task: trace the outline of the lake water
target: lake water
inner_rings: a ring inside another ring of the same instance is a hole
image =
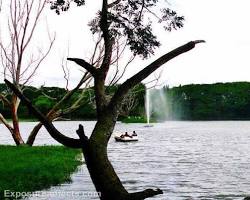
[[[150,199],[159,200],[180,200],[189,199],[217,200],[221,199],[226,200],[239,200],[250,194],[250,121],[227,121],[205,122],[179,122],[171,121],[169,122],[156,124],[152,127],[145,128],[143,124],[126,124],[118,123],[114,132],[131,132],[135,129],[139,136],[139,141],[134,143],[118,143],[111,139],[108,150],[110,159],[120,178],[127,189],[131,192],[151,188],[160,187],[165,193]],[[79,167],[79,171],[72,175],[72,183],[50,188],[47,192],[66,191],[80,192],[95,192],[94,187],[92,184],[85,166]],[[80,122],[55,122],[56,127],[64,133],[72,137],[77,137],[75,132]],[[58,144],[48,134],[43,128],[37,138],[35,145],[48,144]],[[0,126],[0,143],[5,144],[13,144],[11,136],[1,124]],[[21,131],[27,135],[34,122],[21,123]],[[90,134],[95,122],[81,122],[85,127],[86,134]],[[48,199],[65,200],[70,198],[59,196],[48,198],[29,198],[29,200],[42,199]],[[96,199],[88,196],[75,195],[72,199]]]

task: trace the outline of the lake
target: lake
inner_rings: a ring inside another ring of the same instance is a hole
[[[110,141],[108,150],[110,159],[120,178],[127,189],[132,192],[150,188],[160,187],[165,193],[150,199],[159,200],[174,200],[195,199],[217,200],[221,199],[226,200],[242,200],[246,195],[250,195],[250,121],[215,121],[203,122],[169,121],[169,122],[154,124],[154,127],[144,127],[144,124],[126,124],[118,123],[114,132],[131,132],[134,130],[139,134],[139,141],[132,143],[121,143],[115,142],[113,138]],[[72,183],[50,188],[48,192],[62,191],[87,192],[94,192],[94,187],[92,184],[85,166],[79,167],[79,171],[72,175]],[[89,135],[94,125],[94,122],[83,122],[72,121],[68,122],[55,122],[55,126],[65,134],[72,137],[77,137],[75,132],[80,122],[84,125],[86,134]],[[37,138],[35,145],[54,144],[59,144],[48,135],[45,129],[42,129]],[[0,144],[13,144],[12,138],[6,129],[0,124]],[[21,129],[27,139],[28,132],[35,124],[34,122],[22,122]],[[76,196],[70,199],[94,199],[96,198]],[[64,200],[69,199],[68,197],[58,196],[50,199]],[[44,199],[32,197],[28,200]]]

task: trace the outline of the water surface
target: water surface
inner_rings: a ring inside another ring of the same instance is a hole
[[[118,123],[114,132],[131,132],[135,129],[139,136],[139,142],[131,143],[118,143],[111,139],[108,150],[110,159],[119,176],[127,189],[132,192],[157,187],[161,188],[165,193],[150,199],[159,200],[173,200],[196,199],[217,200],[221,199],[226,200],[239,200],[250,194],[250,121],[244,121],[191,122],[177,122],[172,121],[155,125],[146,129],[143,124],[126,124]],[[94,192],[94,187],[92,184],[85,166],[79,167],[79,171],[72,176],[73,181],[72,183],[50,188],[49,192],[59,191]],[[66,134],[72,137],[77,137],[75,133],[79,123],[82,123],[85,127],[86,134],[90,134],[95,122],[55,122],[56,127]],[[37,138],[35,145],[48,144],[59,144],[52,139],[43,128]],[[12,138],[3,125],[0,125],[0,143],[9,144],[13,144]],[[29,129],[36,124],[32,122],[21,123],[21,130],[27,138]],[[95,199],[97,198],[85,197],[75,195],[73,199]],[[65,200],[68,198],[58,196],[50,199]],[[44,199],[43,198],[29,198],[30,200],[39,199]]]

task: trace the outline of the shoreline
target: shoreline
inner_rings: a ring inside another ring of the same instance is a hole
[[[40,190],[48,189],[52,186],[59,185],[66,182],[71,182],[71,176],[83,162],[79,160],[81,153],[79,150],[74,150],[62,146],[56,145],[32,146],[34,147],[24,146],[0,145],[0,160],[5,161],[0,163],[0,168],[1,172],[0,177],[0,199],[8,198],[6,192],[32,192]]]

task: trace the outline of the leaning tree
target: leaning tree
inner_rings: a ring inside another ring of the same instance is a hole
[[[134,55],[138,55],[144,58],[149,57],[160,44],[153,32],[150,17],[155,17],[159,23],[162,23],[166,30],[170,31],[182,27],[184,18],[177,15],[177,13],[168,8],[164,8],[165,4],[157,0],[118,0],[110,2],[107,0],[103,0],[101,8],[96,17],[89,23],[92,34],[101,33],[104,45],[104,54],[102,58],[100,67],[96,68],[88,62],[80,58],[68,58],[68,60],[76,63],[82,67],[92,75],[94,80],[95,101],[97,116],[97,121],[90,137],[86,136],[82,125],[79,125],[77,132],[79,139],[67,137],[58,131],[51,122],[40,111],[36,109],[26,97],[12,84],[5,79],[6,83],[14,92],[26,105],[30,110],[42,123],[55,140],[64,145],[73,148],[81,148],[92,180],[95,186],[97,191],[101,193],[100,200],[138,200],[147,198],[158,194],[162,194],[162,190],[147,189],[140,192],[130,193],[125,189],[108,158],[107,149],[108,143],[110,139],[118,116],[119,110],[126,95],[129,91],[156,70],[170,60],[194,48],[197,44],[205,41],[199,40],[189,42],[163,55],[148,65],[140,71],[119,85],[118,89],[111,98],[107,98],[105,91],[105,83],[110,67],[113,49],[116,38],[121,36],[126,38],[127,47],[131,50]],[[58,0],[51,2],[51,8],[56,10],[58,14],[62,11],[69,9],[70,2],[74,2],[79,6],[84,5],[84,0],[78,0],[66,1]],[[159,7],[161,7],[160,11],[155,10]]]

